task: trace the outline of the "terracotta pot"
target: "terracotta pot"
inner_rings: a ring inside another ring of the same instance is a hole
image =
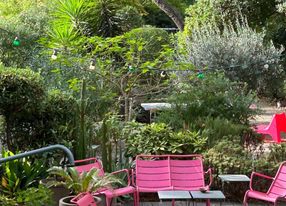
[[[77,206],[76,204],[70,203],[70,200],[76,196],[66,196],[68,197],[63,197],[63,198],[59,200],[59,206]],[[94,198],[97,204],[101,202],[101,198],[94,196]]]

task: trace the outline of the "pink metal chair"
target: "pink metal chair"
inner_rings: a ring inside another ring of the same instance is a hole
[[[106,206],[111,206],[113,197],[116,197],[129,194],[133,194],[134,200],[134,206],[136,203],[136,196],[135,189],[132,185],[131,187],[130,175],[129,171],[127,169],[124,169],[110,173],[113,174],[126,173],[127,175],[127,186],[120,188],[109,189],[105,188],[99,191],[95,191],[94,195],[95,194],[104,194],[106,198]],[[100,176],[104,176],[104,171],[101,163],[98,159],[94,158],[90,158],[82,160],[77,160],[76,159],[75,164],[82,164],[75,167],[78,172],[86,172],[93,168],[96,168],[100,170],[99,173]]]
[[[263,135],[264,138],[266,136],[264,135],[269,135],[272,137],[272,141],[267,141],[269,142],[273,142],[278,143],[285,142],[286,140],[281,138],[281,132],[285,132],[286,134],[286,117],[285,113],[280,113],[282,114],[274,114],[272,118],[270,123],[267,125],[261,124],[263,125],[258,125],[256,129],[254,130],[258,133]]]
[[[71,198],[71,203],[73,203],[77,205],[78,206],[97,206],[97,205],[94,200],[93,196],[89,193],[81,193],[79,194],[75,197],[72,199]]]
[[[286,198],[286,162],[283,162],[280,166],[274,178],[269,176],[254,172],[252,173],[251,177],[250,186],[250,190],[246,191],[243,204],[244,206],[248,206],[248,200],[251,199],[255,199],[273,203],[276,206],[278,205],[278,200],[282,200],[286,201],[285,196]],[[272,180],[272,184],[271,185],[266,193],[258,191],[256,191],[252,188],[253,180],[254,176],[256,176]]]
[[[136,183],[133,178],[133,184],[136,185],[136,205],[139,206],[139,196],[140,192],[156,192],[164,190],[178,190],[197,191],[202,188],[206,188],[208,190],[212,182],[212,177],[210,168],[206,173],[210,173],[210,181],[209,185],[205,185],[205,183],[202,159],[202,155],[138,155],[136,158]],[[211,205],[208,199],[207,201],[207,205]],[[174,206],[174,200],[173,203]]]

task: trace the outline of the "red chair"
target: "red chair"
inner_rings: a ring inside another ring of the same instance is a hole
[[[262,134],[265,139],[265,135],[269,135],[272,137],[272,141],[267,141],[269,142],[273,142],[278,143],[285,142],[286,140],[281,138],[281,132],[285,132],[286,134],[286,117],[285,113],[280,113],[282,114],[274,114],[271,121],[268,125],[258,125],[255,130],[257,133]]]
[[[250,186],[250,190],[246,191],[243,204],[244,206],[248,206],[248,200],[251,199],[255,199],[273,203],[276,206],[278,205],[278,200],[282,200],[286,201],[286,197],[285,199],[286,193],[286,162],[283,162],[280,166],[274,178],[259,173],[253,172],[251,176]],[[272,180],[272,184],[271,185],[266,193],[258,191],[256,191],[252,188],[252,184],[254,176],[256,176]]]
[[[112,198],[120,196],[129,194],[133,194],[134,200],[134,206],[136,203],[136,196],[135,189],[132,185],[131,187],[130,175],[129,171],[127,169],[123,169],[123,170],[116,171],[111,173],[112,174],[117,174],[125,172],[127,175],[128,180],[127,185],[127,186],[120,188],[108,189],[104,188],[103,190],[97,191],[96,190],[94,194],[104,194],[106,198],[106,206],[111,206],[112,200]],[[101,162],[95,158],[90,158],[82,160],[77,160],[76,159],[75,164],[81,164],[76,166],[75,167],[78,172],[86,172],[93,168],[96,168],[100,170],[98,174],[104,176],[104,171]]]

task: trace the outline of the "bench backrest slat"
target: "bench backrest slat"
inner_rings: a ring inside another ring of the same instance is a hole
[[[273,181],[267,193],[271,196],[285,196],[286,194],[286,162],[283,162],[279,168]]]
[[[187,190],[196,190],[200,188],[205,186],[204,181],[204,175],[202,161],[201,159],[197,159],[193,160],[170,160],[171,176],[171,178],[172,186],[177,187],[182,187],[186,189]]]
[[[161,189],[171,188],[175,190],[197,190],[201,187],[205,187],[203,166],[202,159],[201,155],[153,155],[138,155],[136,158],[136,184],[137,188],[147,188],[151,190],[157,191]]]

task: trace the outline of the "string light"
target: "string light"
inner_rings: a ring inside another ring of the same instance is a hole
[[[95,70],[96,68],[96,60],[95,59],[91,59],[90,63],[89,70]]]
[[[53,60],[56,60],[57,58],[58,51],[59,50],[55,49],[54,48],[53,53],[51,57]]]
[[[203,79],[204,77],[204,73],[201,71],[200,71],[197,76],[199,79]]]
[[[162,71],[160,74],[160,75],[162,78],[166,77],[167,73],[166,71]]]
[[[20,46],[20,39],[19,41],[18,37],[14,37],[16,38],[14,39],[12,44],[14,44],[12,45],[17,47]]]

